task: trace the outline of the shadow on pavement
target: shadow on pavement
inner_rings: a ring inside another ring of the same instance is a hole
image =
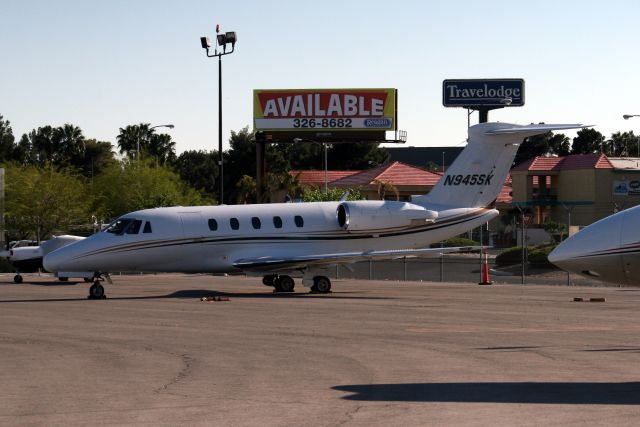
[[[609,382],[502,382],[465,382],[463,383],[427,383],[343,385],[331,387],[335,390],[353,393],[341,399],[357,401],[394,401],[417,402],[498,403],[541,404],[590,404],[613,405],[640,405],[640,382],[613,383]]]
[[[358,292],[335,292],[327,294],[314,294],[306,292],[283,293],[263,292],[250,292],[242,293],[202,290],[181,290],[165,295],[147,295],[143,296],[113,297],[108,297],[109,288],[106,288],[107,297],[106,300],[138,300],[161,299],[199,299],[205,297],[223,296],[231,299],[238,298],[256,298],[279,299],[283,298],[296,299],[324,299],[328,298],[339,299],[370,300],[392,300],[397,298],[387,297],[357,296]],[[84,295],[76,297],[68,298],[0,300],[0,304],[7,303],[44,302],[86,301],[87,297]]]

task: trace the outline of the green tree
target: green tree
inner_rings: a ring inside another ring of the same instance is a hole
[[[219,170],[218,165],[218,151],[191,150],[182,152],[177,158],[175,162],[175,166],[182,180],[186,181],[190,186],[212,197],[216,198],[217,192],[217,182]]]
[[[610,139],[606,141],[604,151],[607,156],[616,157],[626,157],[633,156],[634,154],[640,157],[640,137],[635,135],[632,130],[627,132],[617,132],[612,134]]]
[[[52,161],[54,164],[65,165],[70,165],[72,159],[83,157],[85,150],[85,138],[80,128],[74,125],[67,123],[60,127],[54,129],[53,134],[54,145],[55,151],[52,155]]]
[[[282,153],[288,164],[288,169],[299,170],[319,169],[324,168],[324,148],[321,144],[306,142],[295,142],[293,143],[288,143],[276,144],[274,148]]]
[[[254,203],[256,199],[256,181],[252,176],[244,175],[236,185],[238,189],[237,204],[245,204]]]
[[[148,155],[154,158],[157,164],[168,165],[175,163],[176,157],[175,149],[176,143],[174,142],[169,134],[157,134],[153,133],[150,138],[149,144],[145,151]]]
[[[542,228],[551,236],[555,243],[559,243],[563,240],[563,236],[567,231],[567,225],[563,223],[560,223],[552,221],[548,221],[542,224]]]
[[[256,156],[255,143],[253,133],[246,127],[237,132],[231,130],[231,136],[229,140],[230,148],[224,155],[224,188],[225,192],[224,197],[224,201],[228,203],[238,199],[239,188],[235,185],[240,181],[244,175],[255,176],[256,170]]]
[[[119,153],[124,155],[130,159],[134,158],[138,155],[138,150],[143,151],[150,140],[153,129],[150,129],[150,124],[146,123],[141,123],[137,125],[129,125],[123,128],[120,128],[117,137],[117,144],[119,149]]]
[[[148,156],[153,157],[157,165],[165,165],[170,164],[176,160],[175,143],[169,134],[156,134],[154,130],[149,123],[141,123],[136,125],[129,125],[124,128],[120,128],[117,138],[117,142],[120,153],[131,159],[136,157],[139,150],[141,159]]]
[[[68,232],[72,225],[80,225],[90,222],[90,215],[88,209],[90,202],[87,198],[87,189],[83,179],[65,170],[58,171],[51,166],[39,167],[29,165],[21,167],[6,167],[6,226],[9,237],[20,239],[30,238],[40,240],[45,239],[56,233]]]
[[[268,173],[266,177],[266,187],[264,193],[264,199],[260,202],[282,202],[299,198],[304,190],[304,188],[300,180],[300,172],[294,176],[287,172],[282,172],[280,173]]]
[[[560,156],[566,156],[570,154],[571,148],[571,143],[570,138],[563,134],[553,134],[553,132],[548,141],[549,147],[549,151],[553,154]]]
[[[376,179],[373,181],[377,186],[377,193],[380,200],[387,200],[389,197],[389,193],[393,193],[393,199],[397,201],[399,200],[399,192],[397,188],[391,183]]]
[[[74,125],[67,123],[60,127],[55,128],[49,125],[37,128],[28,133],[23,135],[17,146],[14,159],[24,164],[29,164],[43,167],[46,165],[52,165],[58,167],[63,167],[73,166],[74,160],[84,157],[85,145],[85,139],[81,129]]]
[[[84,152],[79,154],[71,160],[72,166],[79,170],[84,176],[92,178],[102,173],[107,167],[115,165],[117,162],[114,156],[113,147],[110,142],[102,141],[98,141],[95,139],[85,139],[84,144],[85,148]]]
[[[389,160],[389,154],[387,150],[381,147],[376,143],[361,142],[363,143],[338,143],[333,145],[328,154],[328,168],[332,170],[362,170],[371,168],[373,166],[384,164]]]
[[[592,128],[584,128],[577,132],[577,135],[573,139],[571,154],[586,154],[600,152],[604,147],[605,137],[599,132]]]
[[[102,174],[96,177],[93,184],[94,204],[94,211],[96,216],[102,219],[112,219],[125,213],[142,209],[181,205],[186,206],[207,204],[211,201],[182,181],[177,173],[166,167],[156,166],[153,158],[137,162],[125,161],[120,164],[107,167]]]
[[[442,170],[442,166],[437,164],[437,163],[432,160],[429,160],[425,166],[425,168],[427,171],[435,173],[443,171]]]
[[[552,132],[547,132],[545,133],[525,138],[519,148],[513,163],[517,165],[534,157],[546,155],[553,155],[564,156],[569,154],[570,143],[569,142],[569,138],[562,134],[555,134]]]
[[[2,115],[0,113],[0,162],[5,162],[15,160],[15,149],[16,151],[15,142],[15,138],[12,129],[8,120],[4,120]]]

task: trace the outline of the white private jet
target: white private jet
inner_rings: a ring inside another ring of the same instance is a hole
[[[640,205],[602,219],[586,227],[557,246],[548,256],[548,260],[562,269],[588,277],[606,282],[630,285],[640,285],[640,220]]]
[[[10,243],[8,250],[0,251],[0,257],[4,257],[8,259],[16,269],[16,274],[14,277],[14,283],[19,284],[23,282],[23,278],[20,272],[33,272],[43,269],[43,257],[50,252],[84,239],[84,237],[69,235],[53,236],[50,240],[43,241],[38,245],[37,241],[22,240]],[[72,277],[79,277],[91,281],[94,272],[58,272],[52,271],[60,281],[65,281]]]
[[[553,130],[587,127],[579,124],[563,124],[557,125],[535,124],[523,126],[505,123],[482,123],[469,128],[468,144],[430,193],[412,198],[411,203],[391,201],[353,201],[158,208],[129,213],[116,220],[103,231],[73,245],[49,253],[44,260],[45,269],[56,271],[96,271],[96,280],[90,289],[90,297],[104,298],[104,290],[100,283],[103,273],[118,271],[211,273],[240,272],[263,277],[263,283],[280,291],[293,291],[295,284],[292,276],[302,277],[302,284],[318,292],[327,293],[331,288],[328,271],[329,266],[367,260],[438,256],[443,252],[457,251],[462,248],[436,249],[422,249],[433,243],[458,235],[485,223],[498,215],[498,211],[490,207],[498,195],[523,138]]]

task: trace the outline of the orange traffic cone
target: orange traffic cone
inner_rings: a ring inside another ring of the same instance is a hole
[[[485,253],[485,258],[482,269],[482,282],[479,283],[479,285],[491,285],[494,283],[490,281],[489,272],[488,258],[488,254]]]

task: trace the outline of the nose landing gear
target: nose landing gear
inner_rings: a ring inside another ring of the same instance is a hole
[[[106,299],[105,290],[101,283],[102,281],[107,280],[111,284],[112,282],[108,273],[104,273],[96,272],[93,279],[93,283],[89,290],[89,294],[87,298],[90,299]]]

